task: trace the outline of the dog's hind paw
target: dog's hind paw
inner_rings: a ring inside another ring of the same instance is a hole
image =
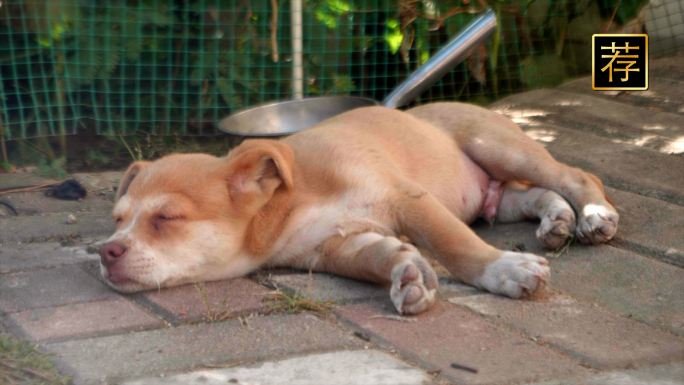
[[[473,284],[477,287],[496,294],[502,294],[516,299],[526,297],[543,288],[544,288],[550,278],[550,269],[546,259],[530,254],[511,252],[503,252],[500,258],[486,266],[482,276],[474,280]]]
[[[556,249],[565,244],[566,240],[575,232],[576,218],[574,211],[570,205],[564,200],[554,200],[550,205],[546,213],[541,219],[541,223],[536,233],[538,239],[545,248],[552,249]]]
[[[600,244],[609,241],[616,234],[619,220],[619,214],[612,208],[596,205],[586,205],[583,209],[578,222],[577,235],[581,242],[585,244]]]
[[[390,292],[391,299],[397,311],[401,314],[418,314],[430,308],[434,302],[436,290],[438,285],[436,273],[416,250],[417,257],[399,264],[394,267],[391,274],[392,280],[392,286]]]

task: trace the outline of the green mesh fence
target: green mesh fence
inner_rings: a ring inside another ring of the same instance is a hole
[[[110,1],[100,0],[3,0],[0,10],[1,137],[5,140],[72,134],[84,129],[107,135],[127,135],[138,132],[154,134],[217,135],[216,123],[223,117],[248,106],[293,98],[290,0],[203,0],[199,1],[165,0]],[[495,9],[500,25],[494,37],[416,101],[457,100],[485,104],[510,94],[538,87],[550,87],[591,70],[591,34],[620,30],[638,15],[646,0],[491,0],[423,1],[302,0],[304,77],[303,96],[354,95],[383,99],[398,83],[435,53],[437,49],[487,6]]]

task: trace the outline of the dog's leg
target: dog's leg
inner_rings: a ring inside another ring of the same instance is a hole
[[[395,307],[400,314],[416,314],[425,311],[433,304],[438,283],[436,274],[432,268],[413,245],[404,243],[395,237],[381,235],[377,233],[367,232],[346,237],[336,236],[329,239],[323,244],[323,257],[318,260],[314,269],[363,280],[384,283],[391,283],[390,296]]]
[[[422,106],[406,111],[411,115],[453,134],[461,149],[474,161],[495,179],[500,181],[521,180],[530,181],[532,185],[554,191],[564,197],[578,212],[577,234],[582,243],[605,243],[616,234],[619,216],[614,207],[606,200],[602,184],[598,178],[577,168],[571,167],[556,161],[544,147],[529,137],[510,119],[480,107],[456,103],[436,103]]]
[[[540,219],[541,223],[536,233],[538,239],[546,248],[556,249],[564,244],[569,236],[574,233],[576,221],[575,213],[567,201],[555,192],[540,188],[533,188],[528,190],[506,187],[500,201],[496,217],[497,221],[505,223],[516,222],[528,219]]]
[[[432,250],[436,257],[450,272],[454,277],[466,283],[491,292],[506,295],[513,298],[519,298],[530,294],[543,287],[551,275],[546,259],[530,254],[501,251],[484,242],[464,223],[456,217],[433,196],[418,186],[412,185],[401,192],[395,201],[397,203],[398,219],[401,230],[420,246]]]

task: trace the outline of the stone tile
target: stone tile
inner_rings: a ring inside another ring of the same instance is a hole
[[[62,200],[51,196],[47,196],[41,191],[37,192],[26,192],[3,194],[3,200],[10,204],[17,210],[19,214],[25,216],[45,214],[54,214],[59,213],[72,214],[78,217],[79,213],[90,212],[97,212],[106,214],[110,213],[113,206],[113,203],[104,197],[89,193],[85,198],[80,201],[74,200]]]
[[[19,187],[29,186],[48,183],[57,182],[56,180],[43,178],[33,173],[25,172],[27,173],[5,173],[0,180],[0,189],[21,188]]]
[[[684,381],[684,365],[678,364],[671,364],[669,365],[663,365],[637,370],[631,370],[608,373],[585,379],[571,379],[552,381],[534,385],[681,385]]]
[[[520,114],[533,110],[539,113],[528,117],[531,122],[546,123],[600,136],[625,141],[641,141],[641,146],[656,149],[661,149],[672,140],[684,135],[684,116],[645,108],[638,108],[611,100],[585,94],[566,92],[560,89],[543,89],[510,96],[494,103],[489,107],[515,119]],[[649,140],[643,140],[648,134]]]
[[[212,365],[243,363],[277,359],[284,356],[345,349],[357,349],[362,347],[362,341],[348,331],[341,328],[332,320],[320,319],[311,314],[291,315],[256,316],[242,323],[238,319],[219,323],[203,323],[136,333],[51,344],[43,346],[48,350],[57,354],[60,367],[75,377],[75,384],[112,383],[143,377],[164,375]]]
[[[316,274],[305,274],[295,274],[274,276],[270,278],[273,284],[291,294],[298,292],[303,296],[318,301],[327,301],[331,300],[337,303],[341,303],[356,302],[365,300],[389,297],[389,292],[372,283],[359,281],[331,275],[330,274]]]
[[[109,212],[80,212],[73,214],[77,217],[77,222],[72,224],[66,224],[67,215],[66,213],[16,217],[7,217],[0,221],[0,242],[36,240],[46,240],[73,235],[77,235],[83,237],[92,237],[110,235],[114,230],[114,223]]]
[[[575,243],[571,245],[568,253],[556,258],[548,257],[551,268],[550,288],[560,290],[582,301],[596,304],[625,316],[684,335],[684,302],[680,299],[684,290],[684,270],[680,268],[607,245],[587,246]],[[517,244],[524,244],[527,251],[545,257],[548,251],[541,246],[535,236],[537,224],[526,222],[514,224],[496,224],[493,228],[481,224],[474,227],[475,232],[485,241],[501,249],[510,250]]]
[[[153,290],[138,294],[134,296],[136,301],[174,324],[202,321],[217,317],[222,318],[263,311],[268,309],[268,305],[262,301],[270,291],[264,287],[247,278],[235,278],[235,279],[203,283],[206,302],[201,292],[202,284],[191,284],[158,290]]]
[[[490,384],[517,383],[525,381],[540,381],[549,379],[586,376],[590,371],[582,367],[576,362],[532,341],[490,324],[466,310],[439,301],[428,312],[409,318],[412,322],[402,322],[395,319],[382,318],[377,316],[397,316],[390,306],[384,307],[374,303],[350,305],[338,309],[338,315],[370,335],[381,344],[395,349],[401,354],[422,364],[429,369],[442,369],[441,375],[452,381],[462,384]],[[452,362],[478,369],[477,374],[451,368]]]
[[[642,365],[650,365],[684,361],[684,337],[676,337],[667,332],[658,330],[590,305],[580,303],[566,295],[552,295],[546,298],[530,301],[520,301],[492,295],[463,298],[453,298],[450,302],[470,309],[479,314],[523,332],[542,343],[546,341],[554,347],[595,367],[603,369],[622,369]]]
[[[655,199],[613,189],[607,187],[606,192],[616,204],[620,215],[619,230],[617,235],[612,242],[617,245],[680,267],[684,267],[684,207],[672,204]]]
[[[431,376],[421,370],[411,366],[386,353],[374,350],[362,350],[358,351],[344,351],[305,356],[226,369],[204,370],[162,378],[149,378],[128,382],[123,385],[134,385],[193,384],[214,385],[230,383],[245,384],[319,385],[324,384],[347,385],[420,385],[433,382]]]
[[[459,282],[451,278],[443,277],[439,277],[439,287],[437,291],[437,297],[441,299],[447,300],[451,298],[458,297],[483,294],[487,293],[476,288]]]
[[[72,264],[87,261],[95,261],[99,260],[99,254],[88,254],[86,245],[81,245],[73,247],[62,247],[59,242],[31,243],[26,243],[6,242],[0,246],[0,271],[5,272],[10,272],[42,268],[54,267],[67,264]]]
[[[46,307],[51,307],[63,305],[118,297],[118,295],[101,284],[76,266],[66,266],[57,268],[10,274],[0,274],[0,312],[9,313]]]
[[[684,67],[681,66],[681,61],[684,57],[684,51],[680,51],[674,55],[659,58],[650,62],[649,65],[649,78],[654,77],[658,77],[679,80],[684,80]]]
[[[651,76],[649,78],[649,92],[646,98],[639,92],[611,94],[593,90],[591,77],[582,78],[577,80],[566,83],[557,87],[564,91],[584,94],[634,106],[647,107],[654,107],[662,110],[662,111],[675,113],[681,105],[681,101],[684,100],[684,89],[681,85],[681,82],[669,79],[663,79]]]
[[[651,149],[625,143],[617,143],[613,140],[585,133],[580,134],[574,130],[544,123],[538,126],[522,128],[529,134],[543,133],[553,139],[549,142],[541,142],[557,160],[596,174],[607,186],[649,197],[684,206],[684,181],[681,170],[684,170],[684,157],[664,154]]]
[[[37,343],[44,343],[123,333],[125,332],[138,331],[165,326],[164,322],[130,301],[120,298],[115,299],[31,310],[12,314],[5,317],[14,333]]]

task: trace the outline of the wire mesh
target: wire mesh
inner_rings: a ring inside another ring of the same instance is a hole
[[[154,134],[217,135],[216,124],[221,118],[246,107],[293,97],[292,45],[290,0],[4,0],[0,8],[0,61],[1,137],[5,140],[72,134],[83,129],[106,135],[127,135],[138,132]],[[439,47],[486,7],[494,7],[500,24],[494,37],[418,99],[417,103],[441,100],[461,100],[483,105],[510,94],[540,87],[550,87],[590,71],[591,34],[618,30],[641,13],[648,0],[490,0],[488,4],[483,0],[302,0],[304,97],[335,95],[353,95],[381,99],[437,51]],[[680,0],[663,5],[673,41],[684,38]]]

